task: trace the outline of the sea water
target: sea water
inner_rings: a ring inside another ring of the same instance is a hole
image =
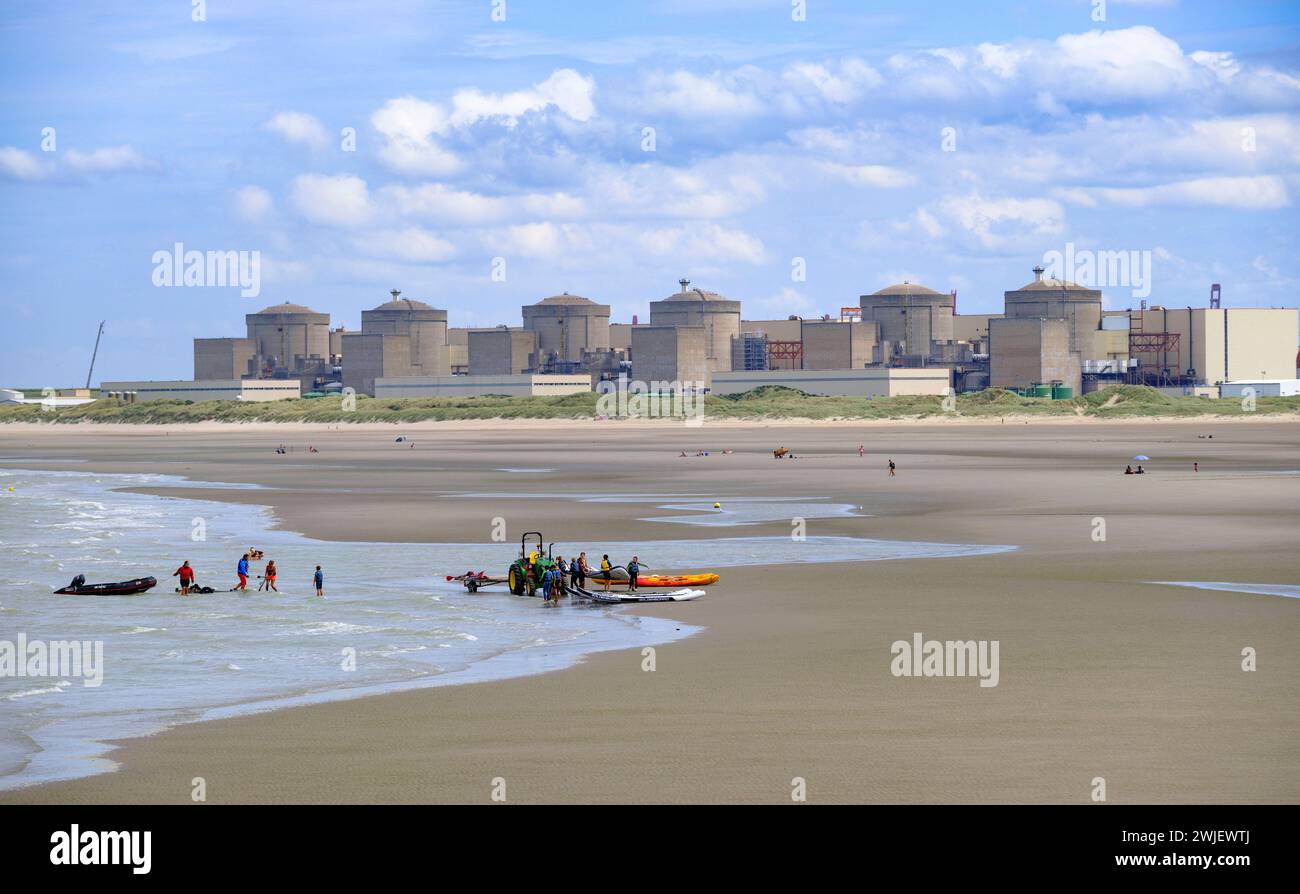
[[[104,649],[104,683],[93,688],[74,678],[0,676],[0,789],[112,770],[103,741],[149,734],[179,723],[367,694],[534,674],[570,666],[589,653],[671,642],[695,633],[689,602],[673,608],[677,620],[643,617],[612,607],[571,604],[544,609],[538,600],[513,597],[501,589],[470,594],[444,576],[474,569],[502,576],[517,550],[511,543],[411,544],[320,541],[278,529],[267,507],[126,492],[120,488],[197,485],[166,475],[0,470],[0,641],[101,641]],[[763,537],[557,544],[558,554],[613,555],[620,564],[636,551],[654,572],[768,563],[857,561],[984,554],[1012,547],[811,537]],[[78,573],[92,583],[155,576],[160,585],[144,596],[52,596]],[[279,568],[279,594],[255,591],[263,563],[254,563],[247,593],[231,593],[237,560],[249,546],[261,549]],[[171,573],[186,559],[197,571],[197,582],[221,592],[182,598]],[[317,564],[324,566],[326,599],[315,599],[312,575]],[[758,513],[740,512],[730,522],[751,524]]]

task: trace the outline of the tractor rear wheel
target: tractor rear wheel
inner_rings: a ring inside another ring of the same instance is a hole
[[[516,566],[511,566],[508,573],[508,587],[510,592],[514,595],[519,596],[524,594],[525,583],[522,575]]]

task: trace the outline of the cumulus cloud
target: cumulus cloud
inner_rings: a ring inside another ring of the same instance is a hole
[[[304,145],[315,150],[322,150],[330,144],[330,138],[322,122],[316,117],[306,113],[291,111],[282,111],[263,124],[266,129],[277,134],[288,142]]]
[[[42,180],[53,175],[55,168],[52,160],[15,147],[0,147],[0,173],[10,179],[31,182]]]
[[[236,215],[243,220],[250,223],[261,223],[270,217],[274,209],[274,202],[270,193],[264,188],[250,185],[239,188],[234,195],[234,206]]]
[[[340,227],[355,227],[363,225],[371,219],[373,210],[366,181],[351,175],[329,176],[325,175],[305,174],[295,178],[291,185],[290,196],[295,207],[306,219],[314,223]]]
[[[34,153],[12,147],[0,147],[0,173],[12,179],[31,182],[89,175],[97,175],[159,169],[158,163],[147,158],[129,145],[104,147],[89,151],[74,149],[50,153]]]
[[[449,120],[454,126],[461,127],[472,125],[483,119],[493,119],[508,127],[514,127],[522,115],[552,108],[577,121],[589,121],[595,114],[594,98],[595,80],[570,69],[558,69],[543,81],[527,89],[501,94],[487,94],[471,88],[459,91],[452,97],[453,111]]]
[[[1064,210],[1058,202],[1051,199],[1002,197],[988,198],[974,192],[963,196],[950,196],[941,200],[936,213],[927,212],[927,219],[918,217],[918,223],[925,226],[942,221],[950,221],[977,241],[984,248],[1002,248],[1019,244],[1032,237],[1062,232],[1064,225]]]
[[[564,193],[545,194],[535,193],[505,196],[493,196],[457,189],[442,183],[429,183],[416,186],[392,185],[380,190],[381,197],[392,206],[398,214],[452,223],[477,224],[506,220],[512,217],[577,217],[583,214],[585,207],[583,200]]]
[[[384,229],[357,236],[354,241],[358,248],[371,255],[418,263],[434,263],[447,260],[455,256],[457,248],[451,243],[420,227],[409,227],[401,229]]]

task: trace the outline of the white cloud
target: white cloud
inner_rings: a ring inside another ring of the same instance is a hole
[[[752,92],[751,86],[739,75],[717,72],[701,76],[683,69],[667,73],[655,72],[648,77],[645,86],[645,108],[652,112],[672,114],[687,118],[745,118],[762,114],[766,105]]]
[[[469,126],[483,119],[496,119],[506,127],[514,127],[520,117],[530,112],[546,110],[553,107],[574,120],[584,122],[595,116],[594,95],[596,87],[594,79],[567,68],[554,71],[543,81],[528,89],[501,94],[486,94],[474,89],[459,90],[453,97],[451,123],[458,127]]]
[[[420,263],[434,263],[447,260],[456,255],[456,249],[453,244],[418,226],[403,229],[374,231],[354,238],[354,243],[363,251],[373,255]]]
[[[1173,206],[1214,206],[1244,209],[1274,209],[1288,207],[1290,203],[1285,183],[1279,176],[1255,176],[1251,177],[1212,177],[1192,179],[1144,187],[1113,187],[1079,188],[1060,191],[1061,197],[1077,204],[1092,206],[1100,201],[1124,207]]]
[[[285,111],[277,114],[263,125],[266,129],[278,134],[288,142],[305,145],[315,150],[322,150],[330,144],[330,138],[322,122],[310,114],[293,111]]]
[[[582,200],[566,193],[492,196],[461,190],[439,183],[428,183],[412,187],[397,185],[385,187],[380,191],[380,197],[402,215],[453,223],[476,224],[503,221],[518,217],[561,218],[575,218],[583,215],[586,206]]]
[[[244,186],[235,191],[234,204],[236,214],[242,219],[250,223],[261,223],[270,217],[274,209],[274,203],[272,197],[268,191],[261,187],[255,186]]]
[[[446,176],[459,172],[463,166],[461,160],[452,152],[441,145],[433,138],[447,133],[449,126],[446,111],[439,105],[408,96],[390,100],[371,115],[371,124],[384,140],[379,150],[379,157],[388,167],[402,174],[417,176]]]
[[[998,198],[985,198],[976,192],[965,196],[954,196],[943,199],[933,220],[950,220],[970,234],[985,248],[1009,247],[1033,236],[1061,232],[1064,225],[1064,210],[1055,200],[1039,198],[1019,199],[1010,197]]]
[[[30,152],[13,147],[0,147],[0,173],[12,179],[30,182],[46,179],[54,173],[54,166],[52,161]]]
[[[373,211],[366,182],[360,178],[350,175],[333,176],[306,174],[295,178],[291,185],[290,198],[298,210],[308,221],[332,226],[351,227],[363,225],[372,217]]]
[[[822,169],[833,176],[855,185],[882,188],[898,188],[910,185],[915,182],[915,177],[907,172],[895,167],[880,165],[848,165],[828,162],[821,165]]]

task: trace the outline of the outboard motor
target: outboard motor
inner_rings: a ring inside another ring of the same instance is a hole
[[[84,574],[79,574],[73,578],[69,586],[73,588],[78,588],[84,585],[86,581]]]

